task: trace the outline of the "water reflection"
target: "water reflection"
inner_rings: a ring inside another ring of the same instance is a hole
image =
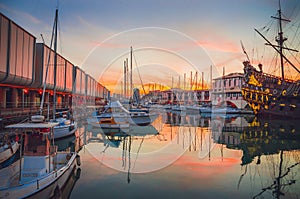
[[[79,152],[83,146],[83,142],[81,141],[80,134],[80,130],[73,135],[55,140],[55,145],[58,147],[58,151],[62,151]],[[63,186],[59,189],[55,189],[55,192],[53,197],[51,198],[60,198],[65,199],[70,198],[70,196],[76,183],[79,179],[81,174],[81,168],[79,167],[75,167],[72,172],[65,184],[64,186]]]
[[[134,188],[127,187],[122,183],[139,185],[138,195],[151,194],[155,197],[164,197],[181,198],[183,193],[186,198],[193,198],[203,194],[208,198],[220,197],[231,198],[233,193],[239,198],[298,198],[300,188],[299,182],[300,144],[300,124],[296,121],[290,121],[258,119],[250,115],[221,115],[212,117],[206,115],[165,112],[156,119],[151,126],[133,128],[127,133],[120,131],[105,131],[87,126],[83,126],[79,138],[84,145],[82,151],[88,151],[97,162],[88,161],[87,169],[93,170],[89,176],[89,170],[76,184],[72,196],[79,199],[80,193],[87,194],[89,188],[83,184],[88,179],[102,185],[101,196],[121,197],[125,198],[131,196]],[[110,179],[109,182],[117,184],[118,188],[123,190],[122,194],[118,193],[109,193],[105,191],[108,187],[104,179]],[[126,179],[117,180],[111,177],[111,171],[103,169],[104,165],[115,170],[114,175],[126,174]],[[98,166],[102,169],[101,178],[92,174]],[[160,194],[148,190],[158,188],[156,184],[160,184]]]

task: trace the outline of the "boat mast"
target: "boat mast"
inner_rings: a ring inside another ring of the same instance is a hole
[[[133,93],[133,89],[132,74],[132,67],[133,59],[132,61],[133,57],[133,49],[131,45],[130,52],[130,100],[132,97]]]
[[[280,57],[281,69],[281,73],[283,81],[284,79],[284,71],[283,58],[284,60],[283,55],[283,48],[284,50],[283,43],[288,39],[283,36],[282,27],[282,21],[286,21],[289,22],[291,21],[287,19],[283,19],[282,16],[281,9],[280,0],[279,0],[279,4],[278,17],[270,16],[273,18],[278,20],[279,29],[278,36],[275,38],[278,44]]]
[[[125,59],[124,64],[124,96],[125,100],[127,96],[126,90],[127,91],[126,87],[127,83],[127,79],[126,75],[127,77],[126,72],[126,66],[127,64]]]
[[[54,88],[53,97],[53,119],[55,119],[56,109],[56,83],[57,67],[57,29],[58,13],[58,9],[56,9],[55,17],[55,21],[54,23],[55,27],[54,44],[54,86],[53,90]]]
[[[270,45],[276,52],[280,54],[281,70],[281,74],[283,81],[284,79],[284,70],[283,59],[287,61],[299,74],[300,72],[300,71],[294,64],[289,61],[287,57],[283,54],[283,51],[284,49],[296,52],[298,52],[297,50],[284,47],[283,44],[283,43],[288,39],[283,36],[282,25],[282,21],[290,22],[290,20],[282,18],[281,9],[280,0],[279,0],[279,4],[278,17],[271,16],[271,18],[277,19],[279,24],[279,29],[278,36],[275,38],[278,43],[278,45],[274,45],[262,34],[256,29],[253,29],[267,42],[266,45]]]
[[[273,45],[267,38],[256,29],[253,29],[268,43],[266,44],[272,46],[272,48],[280,54],[280,52],[277,48],[278,46]],[[300,70],[290,61],[289,61],[287,57],[282,54],[281,55],[286,61],[287,62],[299,73],[300,73]],[[286,48],[284,47],[283,49],[291,50],[297,52],[298,52],[297,50]]]
[[[43,84],[43,90],[41,102],[40,107],[40,115],[42,115],[43,111],[43,105],[45,100],[46,84],[47,79],[48,75],[49,67],[50,63],[51,51],[49,51],[47,64],[45,76]],[[52,33],[51,39],[50,48],[51,50],[52,47],[53,40],[55,29],[57,29],[56,26],[56,16],[54,21]],[[45,44],[44,39],[42,35],[43,34],[41,34],[43,42],[43,44]],[[48,111],[48,120],[49,118],[49,109]],[[48,110],[49,108],[49,100],[48,102]],[[48,94],[48,100],[49,98],[49,92]],[[58,12],[57,10],[57,14],[58,16]]]

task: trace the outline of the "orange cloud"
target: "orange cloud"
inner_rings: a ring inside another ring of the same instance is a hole
[[[240,47],[235,43],[229,40],[221,40],[219,39],[212,42],[213,41],[198,41],[197,44],[208,50],[219,51],[224,52],[228,52],[233,53],[242,52]]]

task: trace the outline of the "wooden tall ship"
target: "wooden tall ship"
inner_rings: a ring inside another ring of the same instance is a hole
[[[294,70],[300,73],[299,69],[285,56],[284,51],[290,51],[299,52],[294,49],[287,48],[285,44],[286,38],[283,33],[282,26],[282,21],[288,22],[291,21],[282,17],[280,2],[279,3],[279,8],[277,17],[271,17],[278,20],[278,34],[275,38],[277,45],[272,44],[263,34],[256,29],[254,30],[266,41],[266,45],[270,46],[279,54],[279,58],[281,73],[281,77],[265,73],[262,70],[262,64],[258,65],[259,69],[257,69],[252,65],[246,52],[243,47],[244,52],[247,56],[248,60],[243,62],[244,68],[244,81],[242,87],[242,95],[256,115],[268,115],[272,117],[285,117],[300,118],[300,80],[295,80],[287,79],[284,74],[285,64],[288,64],[294,68]],[[298,65],[300,62],[297,61]]]

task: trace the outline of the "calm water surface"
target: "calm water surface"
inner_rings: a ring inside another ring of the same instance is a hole
[[[75,171],[66,188],[64,197],[77,198],[207,198],[300,198],[300,126],[299,121],[291,121],[259,119],[252,116],[219,116],[207,117],[183,113],[166,113],[158,117],[152,126],[134,128],[129,131],[130,136],[126,136],[116,131],[106,132],[106,135],[99,129],[88,126],[82,126],[76,143],[84,144],[79,152],[82,164],[79,170]],[[62,140],[59,145],[71,144],[73,140]]]

